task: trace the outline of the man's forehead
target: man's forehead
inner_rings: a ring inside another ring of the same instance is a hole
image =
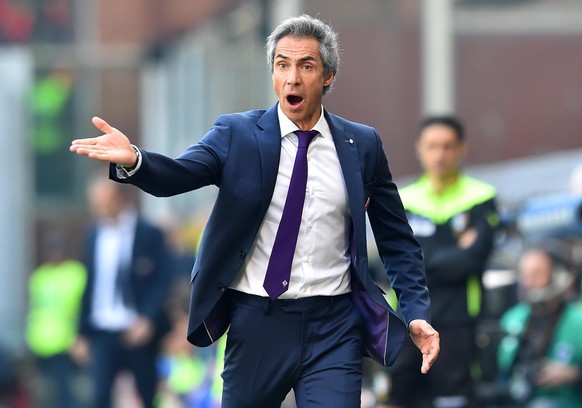
[[[287,36],[280,39],[277,44],[275,50],[275,56],[285,56],[292,54],[295,56],[304,54],[310,57],[319,57],[319,43],[316,39],[309,37],[303,37],[299,38],[291,36]]]

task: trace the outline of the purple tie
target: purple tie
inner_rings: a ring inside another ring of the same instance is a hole
[[[271,299],[275,299],[288,289],[291,270],[304,204],[307,178],[307,152],[309,144],[318,132],[313,130],[311,131],[295,131],[298,137],[299,143],[289,187],[288,193],[269,262],[263,286]]]

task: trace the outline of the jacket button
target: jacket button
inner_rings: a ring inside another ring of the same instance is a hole
[[[221,293],[224,293],[226,291],[226,287],[222,286],[219,286],[218,288]]]
[[[240,258],[243,259],[245,258],[247,253],[243,250],[241,250],[239,254]]]

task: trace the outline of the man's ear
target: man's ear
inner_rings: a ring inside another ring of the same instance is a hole
[[[324,79],[324,86],[328,86],[332,84],[334,80],[335,76],[335,73],[331,73],[325,78]]]

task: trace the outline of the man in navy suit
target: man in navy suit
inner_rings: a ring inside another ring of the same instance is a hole
[[[410,229],[377,132],[373,128],[337,117],[323,108],[323,96],[331,90],[339,64],[337,34],[324,22],[305,15],[284,20],[267,39],[267,54],[278,102],[269,109],[220,116],[205,136],[175,159],[134,147],[126,136],[99,117],[92,120],[103,136],[72,141],[71,151],[110,163],[110,177],[121,182],[130,183],[156,196],[171,196],[213,184],[219,187],[218,197],[208,221],[193,270],[188,340],[198,346],[208,346],[228,330],[225,358],[223,408],[279,407],[288,392],[293,388],[298,408],[318,406],[353,408],[360,407],[363,356],[370,356],[384,365],[391,365],[407,332],[423,354],[422,373],[427,372],[439,353],[439,335],[430,324],[430,306],[421,250]],[[308,174],[298,237],[284,236],[295,245],[289,280],[283,280],[286,291],[274,297],[264,287],[287,194],[300,138],[295,132],[314,130],[317,134],[307,149]],[[366,211],[388,276],[399,298],[404,322],[390,309],[381,290],[373,282],[367,268],[366,237]]]
[[[162,337],[169,329],[169,321],[165,309],[171,276],[169,257],[162,230],[142,218],[129,202],[126,186],[112,182],[104,174],[92,180],[88,189],[88,198],[95,222],[88,232],[84,260],[87,270],[87,285],[83,296],[78,337],[72,349],[73,356],[79,361],[88,363],[88,370],[93,389],[90,407],[103,408],[112,406],[112,388],[117,375],[122,370],[127,369],[133,374],[137,391],[145,408],[153,408],[155,395],[158,383],[157,362]]]

